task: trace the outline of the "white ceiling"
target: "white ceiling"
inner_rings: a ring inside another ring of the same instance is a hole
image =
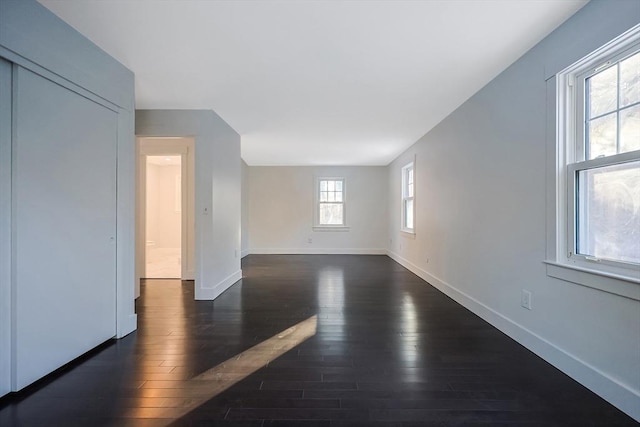
[[[242,136],[242,157],[249,165],[386,165],[514,61],[584,5],[587,0],[513,0],[337,1],[75,0],[39,0],[47,7],[135,73],[136,109],[213,109]]]

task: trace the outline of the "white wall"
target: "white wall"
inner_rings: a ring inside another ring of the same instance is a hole
[[[248,167],[248,205],[249,253],[361,253],[372,254],[385,252],[387,237],[387,204],[386,200],[387,178],[386,167]],[[315,177],[344,177],[346,181],[346,215],[349,231],[313,231]]]
[[[241,181],[241,256],[243,257],[249,254],[249,230],[248,226],[249,220],[249,166],[242,159],[241,164],[242,183]]]
[[[176,195],[176,177],[181,176],[181,167],[177,165],[159,165],[147,162],[147,186],[146,190],[147,202],[147,240],[153,240],[158,248],[181,248],[181,212],[175,209],[176,197],[181,197]]]
[[[159,215],[157,215],[158,200],[159,196],[158,186],[159,176],[158,178],[159,166],[147,162],[146,167],[145,210],[145,238],[146,242],[153,241],[155,245],[158,236],[159,222]]]
[[[189,136],[195,139],[195,216],[196,258],[195,295],[196,299],[213,299],[241,278],[240,260],[241,218],[241,177],[240,136],[212,110],[136,110],[136,135],[143,137]]]
[[[545,79],[640,22],[640,4],[636,1],[605,2],[593,1],[475,95],[393,162],[389,167],[390,255],[446,293],[629,414],[640,420],[640,301],[548,277],[543,262],[546,257],[547,178],[546,161],[548,153],[554,154],[554,141],[547,145],[547,84]],[[410,239],[400,231],[400,205],[401,169],[416,156],[416,236]],[[523,309],[520,305],[521,289],[532,291],[533,311]]]

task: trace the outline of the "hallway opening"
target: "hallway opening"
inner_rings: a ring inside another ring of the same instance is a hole
[[[146,160],[146,178],[145,205],[146,209],[145,226],[145,260],[143,278],[182,278],[181,233],[182,224],[181,155],[147,155]]]
[[[139,296],[139,278],[193,280],[195,275],[194,176],[193,139],[180,137],[162,138],[146,137],[138,139],[138,173],[137,220],[138,224],[137,267],[138,284],[136,296]]]

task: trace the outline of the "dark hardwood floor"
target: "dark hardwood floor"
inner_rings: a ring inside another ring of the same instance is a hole
[[[252,256],[243,259],[243,279],[213,302],[193,300],[193,283],[168,280],[149,280],[142,286],[142,295],[137,304],[139,331],[105,346],[19,394],[0,399],[0,426],[322,426],[448,426],[471,425],[609,426],[639,425],[633,420],[385,256]]]

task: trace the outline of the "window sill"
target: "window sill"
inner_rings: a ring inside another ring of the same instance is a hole
[[[635,278],[584,268],[566,264],[562,264],[554,261],[543,261],[546,265],[546,272],[548,276],[573,283],[635,300],[640,301],[640,278]]]
[[[415,235],[415,230],[405,229],[401,229],[400,232],[401,232],[401,236],[403,236],[407,238],[415,239],[416,233]]]
[[[350,227],[348,226],[313,226],[312,229],[313,231],[328,232],[326,231],[333,232],[345,232],[349,231]]]

